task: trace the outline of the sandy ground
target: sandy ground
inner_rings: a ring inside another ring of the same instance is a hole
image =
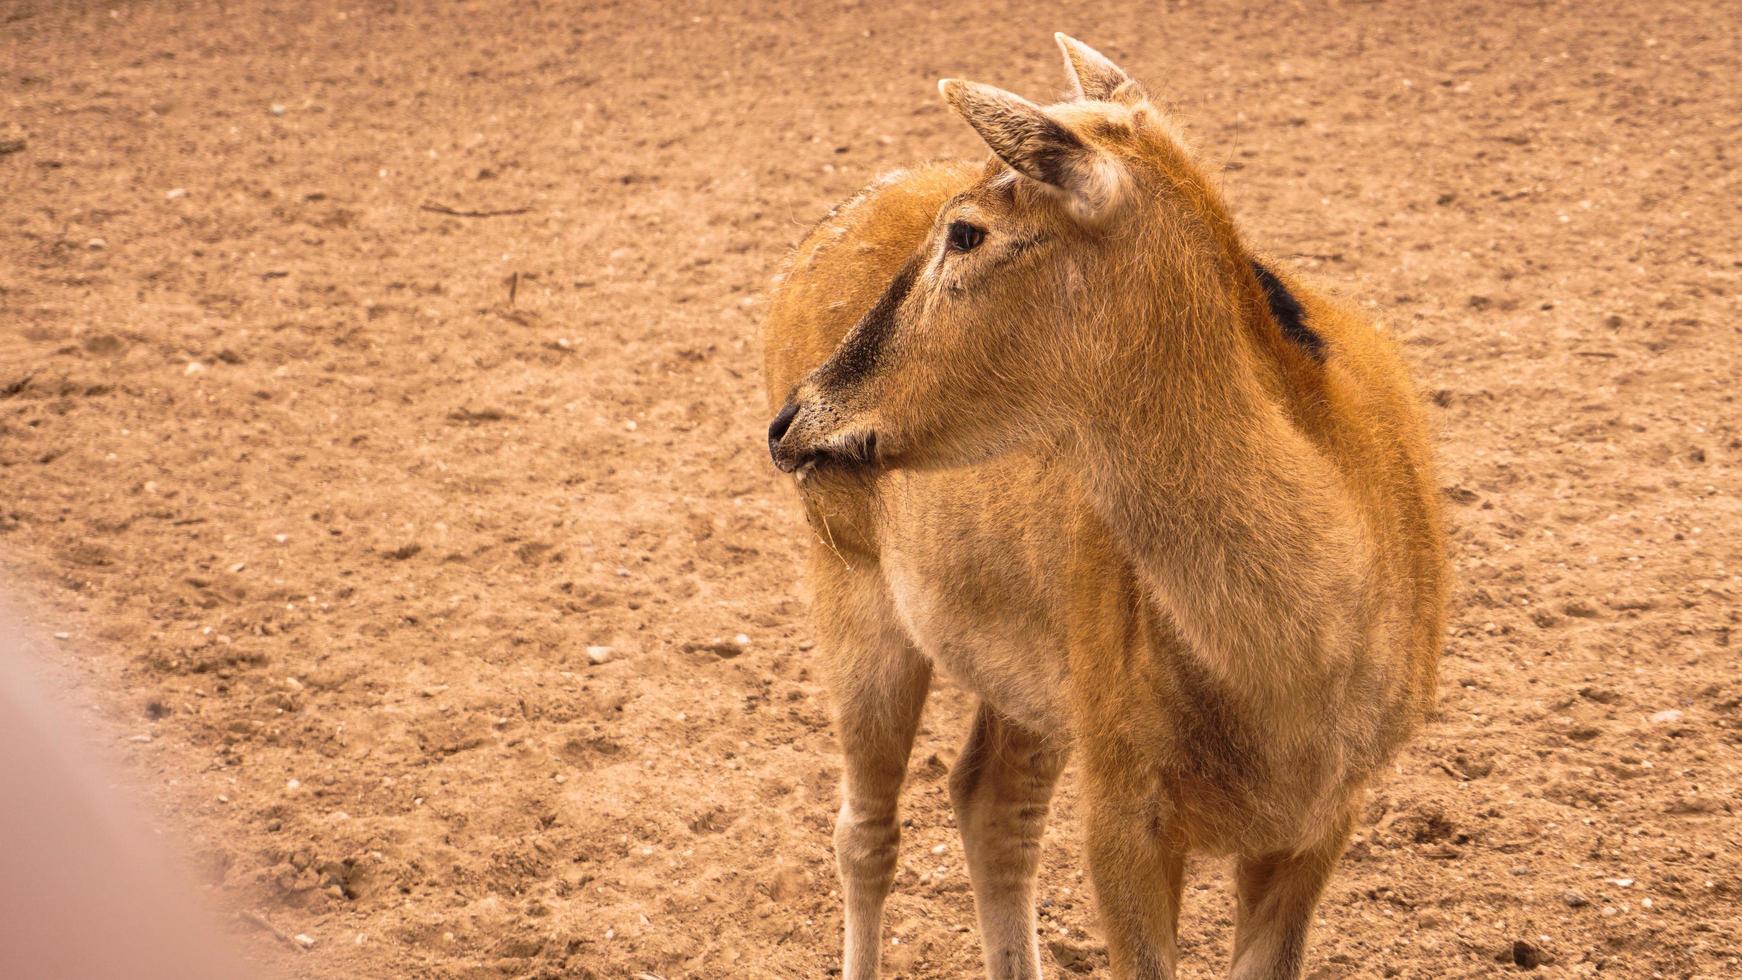
[[[1251,240],[1371,307],[1407,344],[1439,430],[1459,582],[1438,714],[1379,791],[1325,902],[1309,965],[1315,976],[1479,977],[1537,966],[1542,976],[1742,977],[1742,681],[1738,669],[1742,187],[1737,178],[1742,38],[1727,2],[1280,4],[1264,15],[1198,2],[1102,9],[1026,2],[941,12],[929,4],[92,3],[15,0],[0,9],[0,149],[0,256],[0,565],[51,666],[64,673],[219,902],[314,941],[306,951],[244,921],[233,927],[256,961],[304,977],[821,977],[839,960],[830,837],[838,761],[810,654],[797,562],[804,530],[763,448],[757,329],[772,274],[810,221],[883,168],[982,150],[934,95],[936,77],[965,74],[1046,99],[1062,90],[1051,30],[1096,43],[1173,102],[1223,181]],[[968,697],[947,686],[935,695],[915,757],[902,866],[888,916],[889,972],[915,978],[971,976],[980,955],[942,779],[964,729]],[[1104,972],[1067,777],[1049,834],[1041,922],[1056,976]],[[1206,861],[1188,886],[1185,976],[1217,976],[1232,937],[1225,875]]]

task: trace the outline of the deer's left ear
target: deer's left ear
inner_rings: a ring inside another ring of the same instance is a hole
[[[1064,193],[1079,216],[1090,217],[1106,209],[1116,196],[1120,181],[1119,165],[1033,103],[1006,91],[983,84],[947,78],[938,84],[945,101],[976,130],[996,155],[1017,172]]]

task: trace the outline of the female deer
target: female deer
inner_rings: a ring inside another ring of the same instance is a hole
[[[1256,260],[1171,124],[1124,73],[1090,48],[1059,35],[1078,98],[1045,109],[987,85],[945,80],[940,90],[995,154],[984,166],[934,165],[885,181],[834,211],[801,245],[770,314],[766,355],[772,457],[796,478],[815,538],[808,577],[847,764],[836,842],[846,902],[846,978],[876,976],[881,910],[896,864],[898,792],[933,664],[950,672],[981,697],[973,730],[949,781],[979,911],[987,972],[996,977],[1039,976],[1032,893],[1042,824],[1068,746],[1082,758],[1089,862],[1115,976],[1172,977],[1183,861],[1189,850],[1234,853],[1239,907],[1232,976],[1297,977],[1311,913],[1346,840],[1358,796],[1431,705],[1446,591],[1436,490],[1415,396],[1395,347],[1363,319]]]

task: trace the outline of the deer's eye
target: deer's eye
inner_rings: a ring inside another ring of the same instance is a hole
[[[947,231],[947,246],[950,251],[966,253],[979,246],[984,239],[985,233],[982,228],[963,221],[953,221]]]

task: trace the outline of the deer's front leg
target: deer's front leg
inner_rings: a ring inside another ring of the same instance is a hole
[[[830,672],[839,733],[844,757],[842,800],[833,838],[845,903],[844,980],[875,980],[878,969],[882,910],[894,876],[899,840],[898,802],[911,747],[929,685],[930,665],[891,628],[856,631],[840,636],[828,655],[837,662]]]
[[[1088,732],[1078,742],[1083,758],[1085,825],[1088,863],[1109,955],[1110,971],[1114,980],[1172,980],[1176,975],[1177,935],[1186,851],[1175,810],[1164,793],[1147,754],[1114,733]]]
[[[1037,980],[1041,975],[1033,896],[1042,836],[1052,795],[1067,755],[1063,747],[1000,716],[982,701],[967,743],[951,773],[949,789],[967,859],[979,917],[986,972],[991,980]]]
[[[1316,906],[1346,844],[1352,821],[1346,813],[1314,845],[1296,852],[1240,855],[1237,864],[1238,910],[1232,975],[1233,980],[1292,980],[1302,974],[1308,929]]]

